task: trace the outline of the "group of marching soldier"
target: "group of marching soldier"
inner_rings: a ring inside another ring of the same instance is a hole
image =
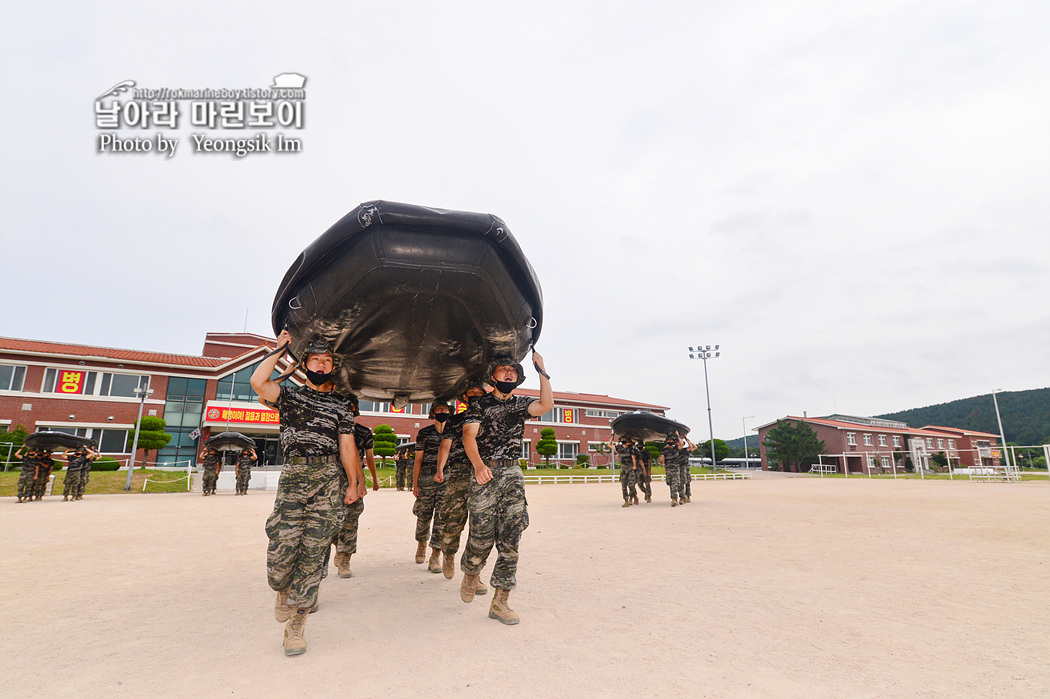
[[[638,490],[642,491],[646,502],[651,502],[652,494],[651,483],[652,479],[651,460],[649,452],[641,441],[636,442],[631,436],[621,435],[617,445],[615,434],[610,440],[609,446],[614,450],[621,463],[620,479],[624,508],[639,504]],[[660,463],[665,469],[665,481],[669,487],[672,507],[691,502],[691,477],[688,460],[690,452],[696,448],[687,438],[677,432],[667,435],[660,452]]]
[[[36,449],[23,446],[14,454],[16,458],[22,459],[22,469],[17,484],[17,503],[42,500],[55,465],[53,450],[45,448]],[[89,480],[91,464],[100,454],[91,446],[80,446],[75,449],[63,451],[57,458],[66,462],[67,466],[64,481],[64,490],[63,501],[73,501],[82,500],[85,489]]]
[[[223,453],[212,447],[207,447],[199,454],[202,461],[202,496],[215,495],[219,473],[222,471],[224,458]],[[235,495],[246,495],[251,475],[251,469],[258,461],[258,457],[254,448],[247,447],[236,453],[236,461],[235,470],[236,484]]]
[[[480,383],[468,385],[460,397],[469,407],[453,416],[450,405],[440,400],[432,404],[429,425],[418,431],[410,485],[416,498],[416,564],[425,562],[428,543],[431,550],[428,570],[452,580],[463,530],[469,520],[467,541],[459,562],[463,576],[459,594],[464,603],[489,590],[479,577],[494,546],[498,555],[489,581],[493,589],[488,616],[510,626],[521,620],[507,601],[516,584],[519,540],[529,521],[520,462],[525,421],[553,409],[553,393],[540,354],[531,357],[540,375],[540,399],[513,394],[524,378],[523,367],[512,358],[498,359],[488,366],[484,379],[493,389],[487,392]],[[295,368],[303,368],[307,381],[299,387],[282,384],[283,376],[272,378],[278,360],[292,342],[286,330],[278,338],[278,348],[262,361],[250,381],[261,402],[280,412],[280,445],[285,459],[273,510],[266,522],[268,583],[276,593],[274,617],[285,624],[283,645],[286,656],[306,652],[305,624],[309,613],[316,611],[320,581],[326,576],[331,546],[336,546],[335,562],[339,577],[351,577],[350,560],[356,550],[358,524],[367,490],[363,467],[367,463],[375,490],[379,489],[371,431],[355,422],[358,412],[356,397],[335,390],[336,357],[326,344],[309,344]],[[407,476],[406,453],[398,459]],[[405,488],[403,477],[398,478],[398,489]]]

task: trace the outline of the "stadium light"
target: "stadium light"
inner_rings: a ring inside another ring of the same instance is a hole
[[[707,365],[707,360],[717,358],[720,354],[719,349],[719,345],[715,344],[713,352],[710,344],[705,347],[701,346],[697,346],[695,350],[691,346],[689,355],[690,359],[699,359],[703,360],[705,377],[705,391],[707,400],[707,404],[712,462],[712,473],[714,473],[715,467],[717,462],[714,443],[712,418],[710,398]]]

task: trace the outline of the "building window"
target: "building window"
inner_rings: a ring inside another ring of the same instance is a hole
[[[870,469],[876,467],[876,462],[875,457],[869,455],[869,456],[866,457],[867,461],[867,467]]]
[[[886,456],[881,456],[881,464],[882,468],[886,469],[891,467],[890,457]]]
[[[23,391],[26,366],[0,365],[0,390]]]
[[[857,445],[855,433],[847,433],[846,436],[847,445],[853,446]]]
[[[896,447],[900,447],[901,445],[901,440],[900,436],[894,436],[893,439],[893,446]]]
[[[180,377],[169,377],[163,418],[166,424],[165,431],[172,436],[172,440],[157,453],[157,464],[185,467],[189,463],[196,463],[198,452],[198,440],[192,438],[191,434],[200,426],[204,402],[206,380]],[[227,378],[227,398],[243,388],[240,381],[241,371]],[[264,449],[257,449],[261,464],[264,460]],[[235,375],[238,379],[232,380]]]
[[[872,440],[872,435],[870,434],[864,434],[863,437],[863,442],[865,446],[871,446],[873,445]]]
[[[522,449],[521,458],[529,461],[530,455],[530,440],[523,440],[522,445]]]
[[[623,413],[619,411],[607,410],[593,410],[589,409],[585,411],[585,417],[612,418],[616,418]]]
[[[885,435],[878,435],[878,445],[881,446],[886,446],[887,444]]]
[[[950,439],[948,441],[948,445],[949,449],[953,450],[955,449],[955,445],[954,440]]]
[[[602,442],[588,442],[588,451],[593,452],[597,452],[602,451],[604,447],[607,447],[607,444]]]
[[[135,388],[148,388],[150,377],[145,375],[122,374],[79,370],[47,368],[45,374],[41,392],[71,395],[89,395],[136,398]]]
[[[128,430],[122,429],[100,428],[78,428],[59,426],[46,427],[50,431],[54,431],[94,440],[98,445],[99,452],[106,454],[126,454],[131,445],[127,443]]]
[[[925,444],[927,448],[932,449],[933,447],[933,439],[931,438],[926,438],[925,440]]]
[[[567,408],[555,406],[554,408],[538,418],[539,422],[563,424],[576,424],[578,421],[578,409]]]
[[[578,443],[573,442],[571,443],[558,443],[558,460],[575,460],[578,452]]]
[[[938,449],[943,449],[944,447],[944,440],[942,439],[937,439],[937,445]]]

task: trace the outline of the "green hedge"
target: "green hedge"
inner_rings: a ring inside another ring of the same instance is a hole
[[[121,467],[121,463],[114,458],[102,456],[91,462],[91,471],[116,471]]]

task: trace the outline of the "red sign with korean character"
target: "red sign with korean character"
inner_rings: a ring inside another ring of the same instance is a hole
[[[67,370],[59,370],[55,389],[57,393],[70,394],[79,394],[83,393],[86,371]]]

